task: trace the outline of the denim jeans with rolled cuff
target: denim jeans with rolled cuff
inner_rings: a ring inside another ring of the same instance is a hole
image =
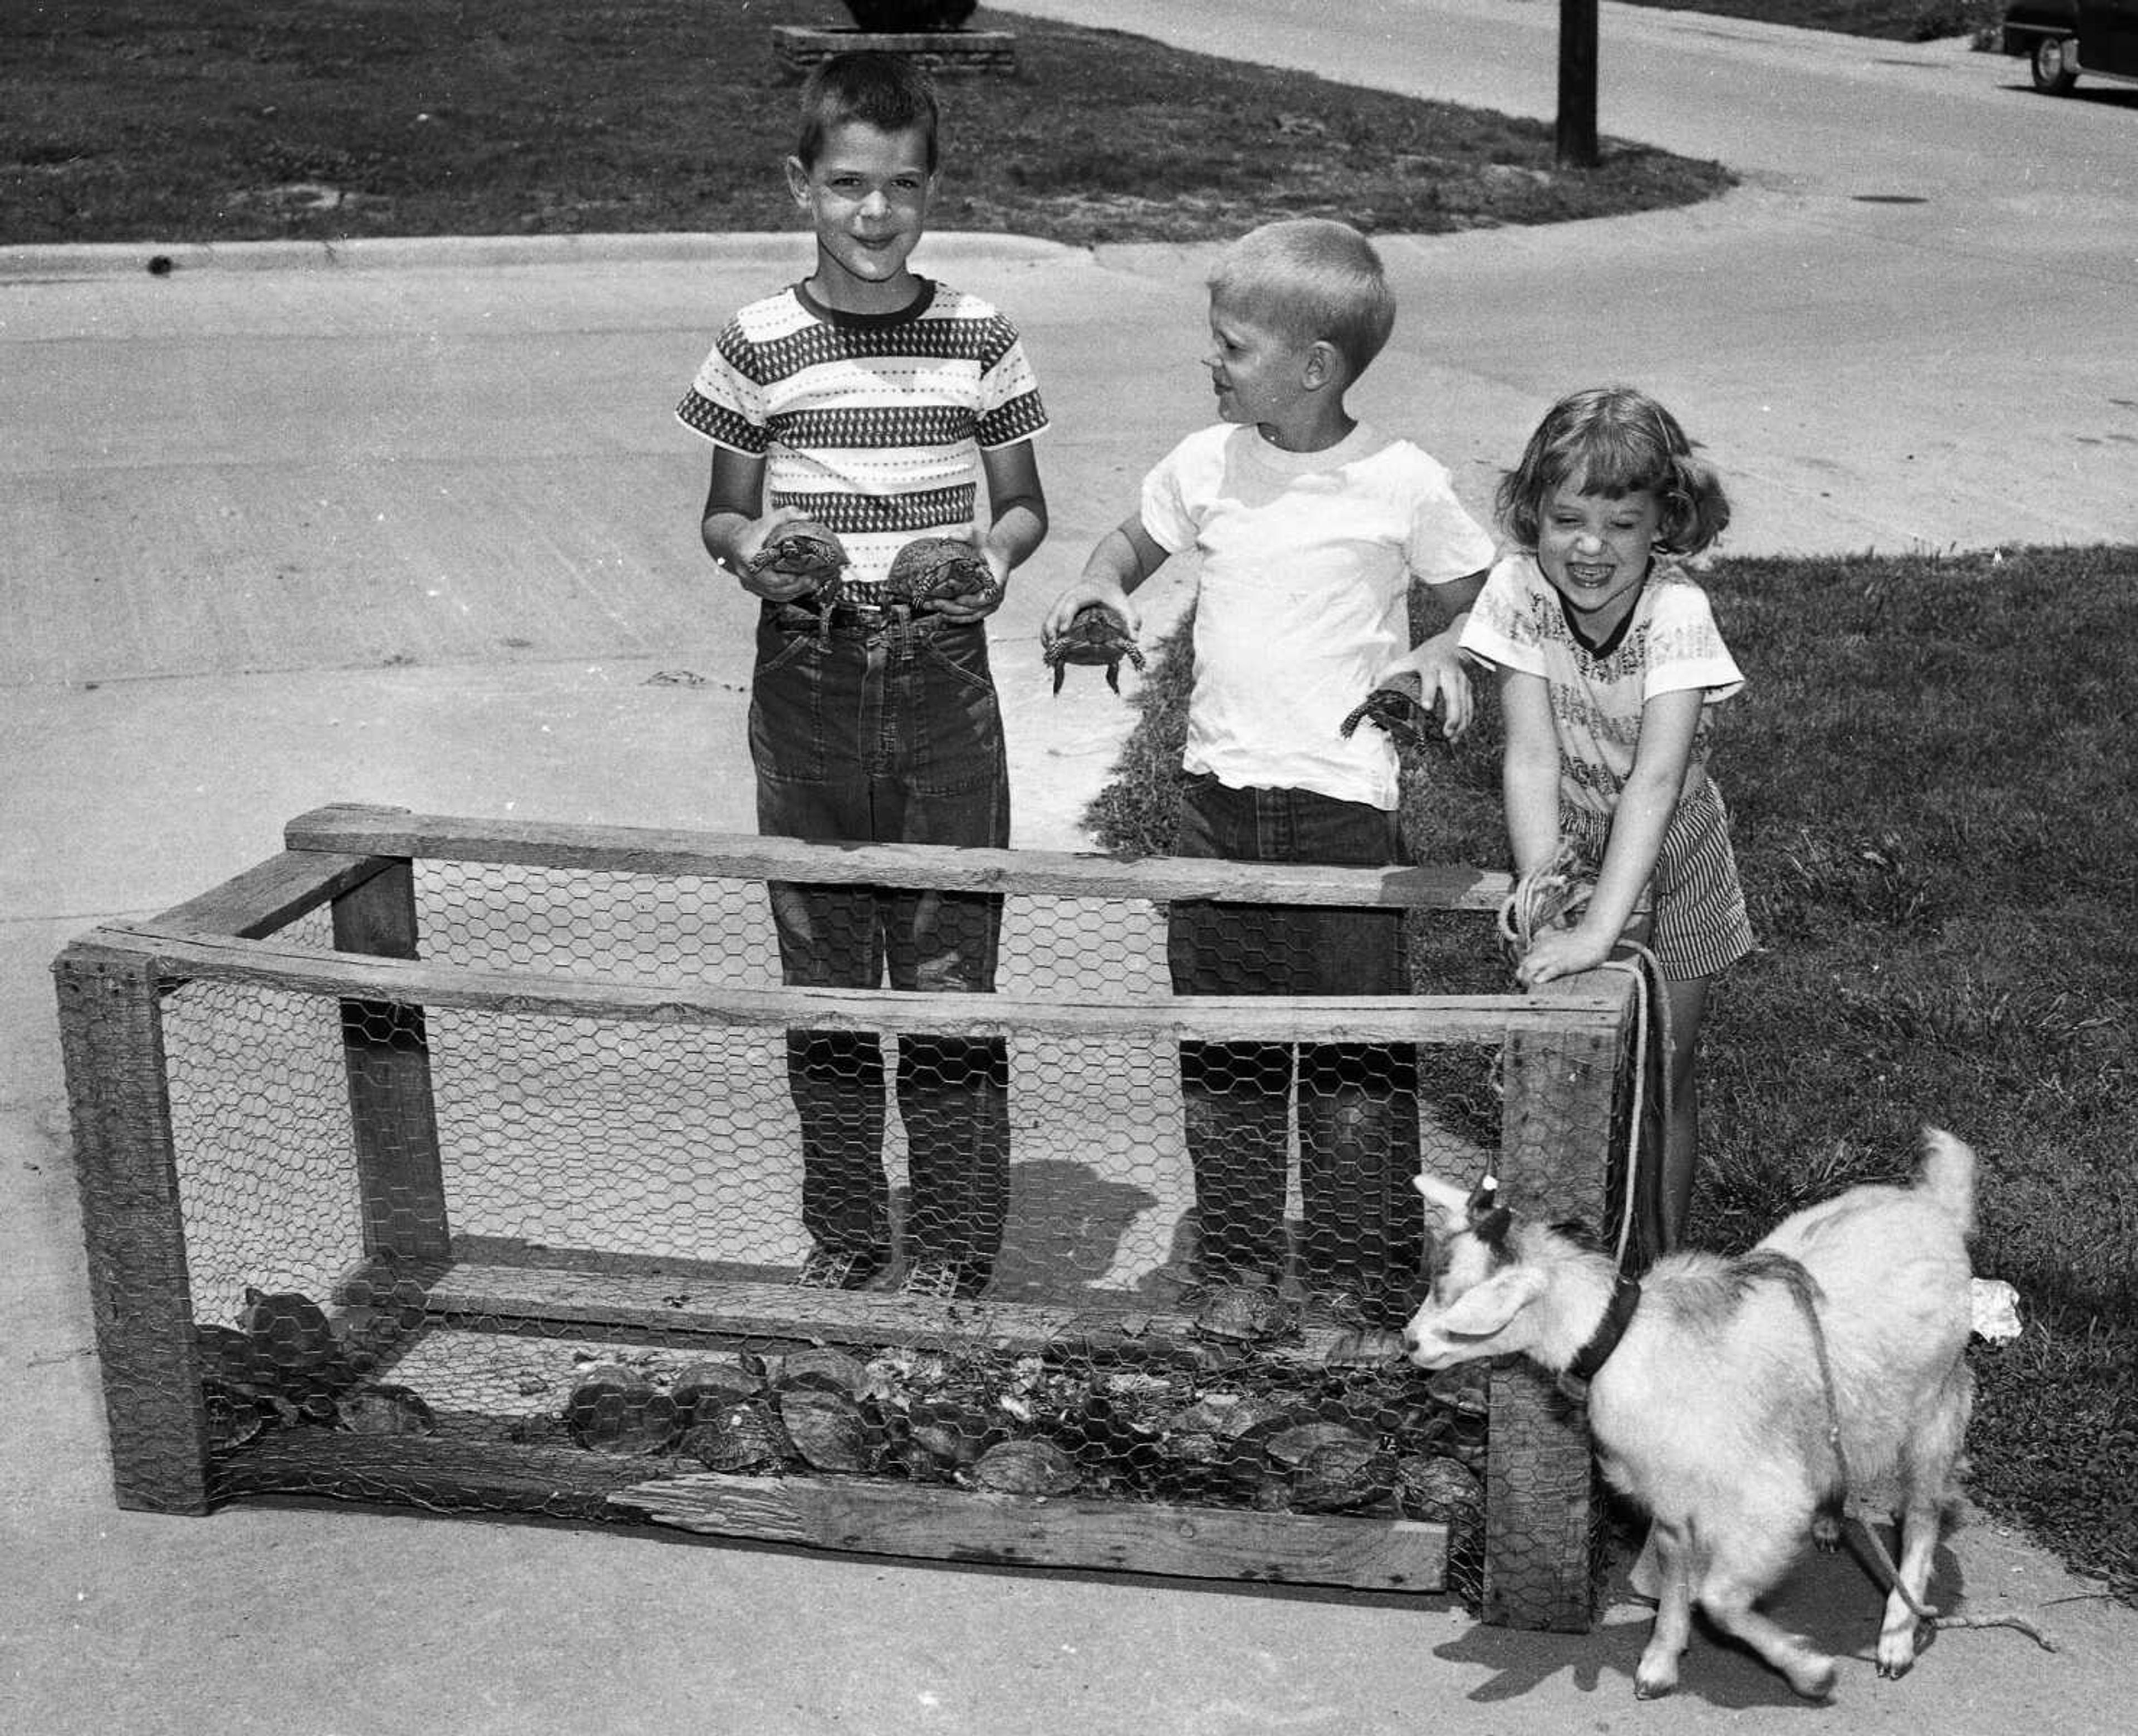
[[[1209,1281],[1256,1280],[1282,1275],[1290,1102],[1296,1089],[1303,1228],[1299,1275],[1311,1288],[1347,1288],[1385,1318],[1408,1306],[1423,1254],[1423,1214],[1412,1184],[1419,1158],[1416,1049],[1408,1044],[1293,1044],[1186,1041],[1180,1046],[1184,1114],[1197,1198],[1196,1277]],[[1179,994],[1388,995],[1409,993],[1401,910],[1179,901],[1170,906],[1168,954],[1174,989]],[[1176,854],[1253,861],[1380,867],[1406,860],[1394,814],[1305,790],[1233,788],[1205,774],[1184,774]]]
[[[761,612],[749,727],[762,833],[813,840],[1006,847],[1009,827],[1006,761],[984,627],[889,611],[837,610],[827,634],[813,612],[768,602]],[[986,1282],[1000,1249],[1007,1208],[1009,1146],[1007,1044],[1001,1039],[905,1035],[898,1039],[895,1087],[907,1138],[910,1207],[905,1233],[908,1261],[956,1265],[969,1293]],[[813,987],[880,987],[939,992],[991,992],[995,982],[1001,910],[999,895],[774,882],[769,888],[786,984]],[[857,1255],[871,1269],[887,1262],[891,1239],[883,1150],[886,1117],[883,1041],[876,1032],[796,1029],[788,1033],[788,1075],[803,1134],[803,1224],[822,1248]]]

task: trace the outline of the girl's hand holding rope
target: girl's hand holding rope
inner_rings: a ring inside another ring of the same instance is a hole
[[[1517,983],[1525,988],[1534,988],[1560,978],[1599,968],[1610,957],[1615,944],[1609,939],[1599,939],[1577,928],[1552,928],[1535,935],[1514,968]]]

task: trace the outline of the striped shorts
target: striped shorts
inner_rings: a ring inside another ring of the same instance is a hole
[[[1652,933],[1646,941],[1664,978],[1686,981],[1715,975],[1755,949],[1756,943],[1748,916],[1729,834],[1726,807],[1713,780],[1703,778],[1697,789],[1681,800],[1663,840],[1650,888],[1653,909]],[[1591,873],[1601,861],[1612,822],[1608,817],[1562,807],[1561,831],[1583,855]],[[1638,915],[1628,935],[1638,939]]]

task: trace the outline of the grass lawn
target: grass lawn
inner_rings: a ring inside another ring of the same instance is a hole
[[[2131,620],[2138,549],[2024,549],[1963,557],[1721,560],[1706,582],[1749,685],[1723,708],[1715,763],[1762,948],[1719,990],[1702,1046],[1703,1165],[1690,1238],[1723,1251],[1745,1248],[1786,1213],[1853,1182],[1905,1174],[1922,1123],[1944,1124],[1976,1145],[1983,1162],[1975,1269],[2020,1290],[2024,1334],[1974,1352],[1980,1391],[1969,1446],[1976,1499],[2138,1602],[2138,1504],[2123,1474],[2138,1453],[2138,1094],[2131,1057],[2138,950],[2138,819],[2128,789],[2138,681]],[[1405,822],[1424,858],[1502,866],[1496,709],[1488,700],[1480,728],[1406,777]],[[1109,847],[1164,849],[1191,660],[1178,636],[1137,696],[1144,712],[1125,762],[1091,817]],[[1440,918],[1419,937],[1421,991],[1509,992],[1509,980],[1476,919]]]
[[[788,231],[797,222],[779,168],[791,141],[794,85],[780,81],[769,46],[771,25],[837,21],[822,0],[23,0],[0,9],[0,243],[683,231]],[[1613,140],[1594,172],[1556,171],[1549,124],[1337,85],[1305,74],[1198,57],[1120,34],[1017,18],[1021,76],[946,81],[948,173],[937,227],[1020,233],[1071,243],[1228,236],[1276,214],[1340,214],[1373,231],[1413,233],[1602,216],[1696,202],[1730,184],[1721,168]]]

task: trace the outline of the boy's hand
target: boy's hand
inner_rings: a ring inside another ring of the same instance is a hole
[[[848,557],[834,534],[788,507],[769,514],[737,549],[744,560],[740,579],[744,589],[774,602],[784,602],[818,595],[838,578],[848,563]]]
[[[997,610],[1004,598],[1009,567],[1007,557],[992,547],[977,529],[967,537],[939,536],[920,539],[902,549],[887,575],[886,593],[918,612],[935,615],[954,624],[975,623]]]
[[[1413,664],[1420,677],[1422,704],[1429,710],[1438,703],[1442,716],[1443,737],[1452,744],[1462,739],[1475,715],[1474,690],[1467,666],[1457,649],[1437,638],[1419,647]]]
[[[1042,647],[1050,647],[1064,633],[1081,610],[1096,602],[1120,619],[1131,638],[1140,637],[1142,619],[1127,594],[1118,583],[1086,575],[1064,590],[1052,604],[1041,626]]]

